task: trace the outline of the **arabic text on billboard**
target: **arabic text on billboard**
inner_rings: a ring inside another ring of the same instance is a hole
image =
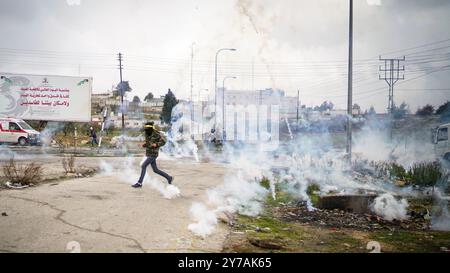
[[[4,116],[32,120],[67,121],[87,122],[91,120],[91,102],[92,78],[86,77],[52,76],[0,73],[0,116]]]

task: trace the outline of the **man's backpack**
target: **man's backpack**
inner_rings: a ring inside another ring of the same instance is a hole
[[[163,144],[159,146],[161,147],[165,145],[167,141],[167,137],[162,133],[158,131],[158,135],[160,136],[160,140],[162,143]]]

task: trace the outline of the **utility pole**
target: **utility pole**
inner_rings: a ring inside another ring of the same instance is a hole
[[[352,73],[353,45],[353,0],[349,0],[349,44],[348,67],[348,92],[347,115],[347,140],[346,151],[348,155],[349,162],[351,163],[352,151]]]
[[[299,95],[300,91],[298,89],[297,96],[297,112],[296,116],[297,124],[298,126],[299,118]]]
[[[399,80],[404,80],[404,73],[400,78],[400,71],[404,72],[405,68],[403,64],[400,68],[400,62],[405,62],[405,56],[401,59],[394,59],[396,58],[388,59],[383,59],[380,55],[379,60],[384,62],[384,68],[379,67],[379,72],[383,72],[379,76],[379,80],[385,80],[389,87],[388,100],[388,113],[390,114],[391,120],[390,132],[389,133],[392,141],[393,135],[393,119],[394,105],[395,107],[394,100],[394,87],[395,83]],[[383,74],[384,71],[384,76]]]
[[[380,55],[379,60],[384,62],[384,67],[380,66],[379,68],[379,72],[385,72],[379,75],[379,80],[385,80],[389,87],[389,92],[388,96],[389,100],[388,105],[388,113],[393,114],[394,106],[394,87],[395,83],[399,80],[404,80],[404,74],[402,74],[400,78],[400,72],[406,71],[404,65],[400,66],[400,62],[405,62],[405,56],[400,59],[383,59]]]
[[[193,67],[194,49],[194,44],[196,43],[192,43],[191,46],[191,65],[190,70],[191,68],[190,75],[190,94],[191,112],[191,129],[190,127],[191,133],[192,138],[193,136],[193,127],[194,113],[193,90]]]
[[[120,79],[120,85],[119,90],[121,97],[121,105],[122,123],[122,137],[124,134],[125,125],[124,120],[124,111],[123,100],[123,96],[125,91],[123,86],[122,71],[123,68],[122,63],[122,55],[119,51],[118,56],[119,63]]]

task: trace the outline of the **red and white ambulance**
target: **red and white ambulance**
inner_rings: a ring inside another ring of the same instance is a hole
[[[18,144],[22,146],[29,144],[34,145],[40,144],[40,133],[34,129],[22,119],[18,119],[7,117],[0,117],[0,143]]]

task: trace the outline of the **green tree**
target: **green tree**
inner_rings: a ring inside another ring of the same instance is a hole
[[[375,115],[376,113],[376,112],[373,106],[370,106],[370,108],[368,112],[368,115]]]
[[[432,115],[434,112],[434,107],[432,105],[428,104],[422,107],[423,108],[418,108],[417,113],[416,111],[416,115],[421,116],[425,116]]]
[[[177,103],[178,105],[178,101],[173,93],[169,88],[167,93],[164,98],[162,112],[160,117],[163,123],[170,124],[171,124],[171,113],[173,108]]]
[[[63,130],[64,136],[71,135],[73,135],[75,130],[75,123],[73,122],[66,122],[64,125]]]
[[[334,104],[330,101],[331,102],[324,101],[318,108],[318,110],[322,112],[324,111],[331,110],[329,111],[333,110],[334,106]]]
[[[120,83],[117,85],[115,90],[113,90],[113,95],[116,97],[121,95],[121,90],[123,90],[123,92],[124,96],[126,92],[131,92],[132,90],[132,89],[128,81],[122,81],[122,84]]]
[[[404,102],[402,102],[400,106],[398,106],[394,105],[392,111],[392,112],[394,119],[399,119],[404,118],[408,113],[409,115],[409,109],[408,105]]]
[[[144,101],[146,101],[147,102],[152,100],[154,97],[153,93],[151,92],[150,92],[145,96]]]
[[[133,103],[140,103],[141,102],[139,97],[138,96],[134,96],[132,100]]]
[[[436,111],[436,114],[439,115],[441,122],[446,122],[450,121],[450,101],[448,101],[438,107]]]
[[[447,113],[450,112],[450,101],[448,101],[438,107],[436,111],[436,114],[440,115],[447,112]]]

